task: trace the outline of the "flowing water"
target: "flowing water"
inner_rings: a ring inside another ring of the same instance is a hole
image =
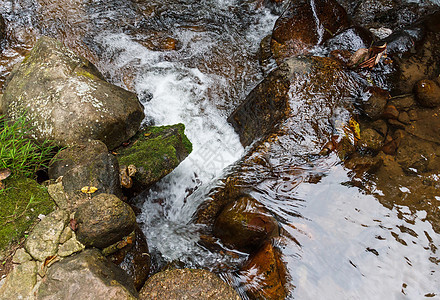
[[[137,200],[142,210],[138,218],[147,237],[149,245],[159,265],[179,261],[189,267],[201,267],[218,271],[219,266],[225,265],[232,269],[246,259],[245,255],[225,256],[210,251],[198,244],[200,226],[190,223],[199,204],[208,198],[207,194],[246,152],[226,118],[262,78],[257,55],[260,40],[270,32],[277,17],[258,5],[258,1],[218,0],[190,1],[101,1],[97,0],[71,1],[60,4],[56,1],[0,0],[0,12],[6,19],[10,35],[14,37],[2,52],[0,63],[0,81],[4,81],[12,66],[23,58],[38,36],[44,34],[56,37],[94,62],[109,81],[136,92],[145,107],[146,124],[163,125],[185,123],[187,135],[193,144],[193,153],[150,191],[139,196]],[[312,122],[322,112],[316,103],[314,113],[292,125],[292,134],[302,135],[301,143],[282,141],[272,153],[273,172],[265,173],[255,168],[253,175],[261,179],[252,194],[275,215],[284,229],[297,240],[284,237],[279,243],[290,277],[292,298],[301,299],[415,299],[440,297],[439,253],[440,235],[436,231],[425,207],[401,201],[396,203],[384,200],[393,179],[378,185],[374,179],[356,179],[350,170],[345,168],[336,155],[311,160],[305,154],[322,146],[322,139],[312,130],[326,131],[335,118],[346,118],[346,110],[337,108],[325,114],[332,118]],[[420,196],[428,198],[435,212],[440,208],[440,192]],[[411,189],[402,185],[395,196],[403,199],[411,193]],[[173,46],[165,51],[158,51],[163,40],[172,42]],[[159,40],[159,45],[148,44],[151,39]],[[244,298],[243,288],[238,287]]]

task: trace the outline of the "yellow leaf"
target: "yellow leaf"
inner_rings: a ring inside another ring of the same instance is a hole
[[[86,194],[90,194],[94,193],[98,190],[97,188],[92,186],[93,187],[86,186],[82,188],[81,191],[82,192]]]
[[[349,126],[353,133],[356,139],[360,139],[360,128],[359,123],[352,118],[350,118],[349,122]]]

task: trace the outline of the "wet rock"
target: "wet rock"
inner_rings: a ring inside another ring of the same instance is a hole
[[[362,103],[362,107],[365,114],[372,119],[375,120],[381,117],[390,96],[388,92],[380,88],[376,87],[369,87],[366,92],[365,95],[366,100]]]
[[[247,288],[246,293],[253,299],[286,299],[287,295],[287,291],[285,286],[287,281],[285,268],[284,264],[281,260],[281,253],[270,243],[266,243],[249,261],[243,268],[241,272],[240,272],[244,280],[244,286]]]
[[[152,33],[149,39],[142,41],[141,44],[147,48],[154,51],[166,51],[179,50],[181,47],[181,42],[165,33],[161,32],[156,32],[158,33]]]
[[[32,299],[32,292],[34,287],[37,282],[37,263],[34,261],[29,261],[16,265],[15,265],[14,269],[10,272],[6,278],[4,283],[0,287],[0,300],[21,299]]]
[[[149,278],[140,292],[139,300],[156,299],[166,299],[175,300],[186,299],[203,300],[207,299],[230,300],[240,300],[240,297],[235,290],[224,282],[214,274],[208,271],[196,269],[178,269],[160,272]]]
[[[272,55],[270,47],[271,39],[271,35],[268,35],[262,39],[260,43],[259,54],[259,63],[262,69],[264,75],[267,76],[269,70],[271,66],[271,61]]]
[[[2,225],[0,228],[0,250],[6,249],[10,243],[18,241],[37,219],[39,215],[46,215],[52,212],[55,208],[55,204],[50,197],[46,190],[39,185],[36,181],[28,178],[16,178],[15,176],[2,180],[7,188],[1,191],[0,196],[0,217],[2,221]]]
[[[61,210],[56,210],[44,218],[41,222],[36,225],[30,234],[25,243],[25,248],[28,253],[35,259],[39,261],[44,261],[46,257],[55,255],[57,253],[60,236],[62,232],[68,221],[69,215],[65,211]]]
[[[95,249],[90,249],[56,263],[50,267],[38,290],[36,298],[40,300],[47,299],[103,299],[107,300],[112,299],[116,300],[125,299],[137,299],[137,293],[130,278],[125,273],[125,272],[110,262]]]
[[[2,99],[2,110],[13,119],[17,118],[27,111],[26,117],[33,122],[32,134],[37,140],[41,141],[49,139],[62,146],[78,143],[82,141],[95,139],[103,141],[110,149],[114,148],[127,140],[136,133],[144,116],[143,108],[134,94],[106,82],[96,68],[87,60],[75,54],[56,40],[46,37],[42,37],[19,67],[14,70],[11,74]]]
[[[183,124],[155,127],[149,127],[143,130],[136,135],[128,147],[122,147],[117,150],[118,154],[117,158],[121,167],[124,166],[134,165],[136,169],[133,179],[134,190],[142,190],[156,182],[168,174],[178,166],[192,151],[192,145],[184,133],[185,128]]]
[[[241,143],[245,146],[249,146],[254,140],[264,137],[274,130],[275,126],[288,118],[292,111],[291,102],[289,102],[289,90],[299,82],[304,82],[303,89],[314,89],[316,93],[328,93],[327,97],[332,97],[332,93],[339,89],[342,94],[347,93],[347,84],[353,83],[344,73],[340,64],[330,58],[323,58],[313,57],[311,58],[292,58],[287,60],[279,67],[273,71],[258,85],[252,90],[240,106],[238,106],[228,119],[240,136]]]
[[[325,46],[330,50],[335,50],[337,49],[342,50],[346,50],[354,52],[361,48],[369,48],[372,44],[374,40],[372,33],[368,30],[362,27],[358,26],[353,26],[348,28],[326,41]]]
[[[0,14],[0,50],[2,50],[4,41],[6,37],[6,25],[3,17]]]
[[[344,161],[344,166],[349,169],[353,170],[356,176],[360,178],[366,173],[372,174],[379,170],[383,162],[379,155],[375,156],[364,155],[357,152],[350,156],[350,158]]]
[[[237,200],[232,202],[224,208],[216,220],[214,225],[213,232],[215,236],[219,238],[226,246],[246,252],[252,252],[259,248],[262,244],[271,238],[279,234],[279,230],[277,222],[270,212],[250,196],[242,196]]]
[[[379,133],[376,130],[369,128],[366,129],[361,131],[360,136],[359,144],[361,147],[369,149],[373,151],[378,151],[382,148],[384,139],[384,137]]]
[[[116,251],[108,256],[109,260],[116,264],[128,274],[132,279],[137,290],[141,289],[149,275],[151,264],[149,250],[146,238],[139,226],[136,226],[134,234],[129,236],[125,241],[121,242],[116,245]]]
[[[419,104],[424,107],[436,107],[440,105],[440,86],[436,82],[431,80],[426,79],[420,81],[415,84],[414,89],[416,96],[416,98]]]
[[[87,246],[91,246],[100,248],[104,248],[120,240],[134,230],[136,222],[135,215],[130,206],[118,199],[115,195],[105,194],[100,194],[79,206],[75,214],[75,219],[77,223],[78,227],[76,231],[77,239],[83,244]]]
[[[286,58],[299,55],[306,54],[315,46],[324,42],[334,34],[348,26],[348,21],[346,11],[336,1],[330,0],[320,0],[316,1],[304,0],[299,1],[290,1],[288,7],[276,22],[272,34],[271,49],[275,59],[280,63]]]
[[[96,187],[97,191],[89,196],[93,197],[101,193],[114,194],[121,197],[122,193],[119,178],[119,169],[118,162],[115,156],[109,153],[104,143],[98,140],[94,140],[67,148],[59,152],[53,160],[53,163],[49,169],[49,178],[56,179],[62,176],[62,187],[67,197],[66,209],[74,210],[82,203],[88,199],[88,196],[80,191],[84,186]],[[52,186],[51,190],[61,202],[65,202],[60,188],[56,189]]]

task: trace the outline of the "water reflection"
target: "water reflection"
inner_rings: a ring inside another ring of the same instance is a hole
[[[295,197],[304,201],[298,212],[307,218],[291,218],[292,224],[297,229],[294,235],[302,246],[291,248],[287,245],[283,250],[296,287],[294,294],[296,299],[419,299],[423,297],[439,295],[438,256],[436,246],[440,242],[440,238],[430,222],[426,220],[426,211],[398,204],[384,206],[379,200],[381,192],[376,188],[376,196],[346,184],[352,180],[350,173],[334,157],[330,159],[328,173],[317,183],[302,183],[295,191]],[[293,253],[291,249],[298,251],[300,259]]]

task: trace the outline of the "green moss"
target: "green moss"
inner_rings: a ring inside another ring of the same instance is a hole
[[[118,158],[120,165],[128,165],[132,164],[136,166],[138,170],[135,177],[139,181],[147,185],[155,182],[171,172],[192,150],[192,145],[184,133],[185,126],[181,123],[176,125],[155,127],[149,127],[137,134],[134,138],[131,145],[126,148],[122,148],[117,151],[119,153]]]
[[[25,231],[35,222],[39,214],[46,215],[55,209],[55,205],[47,192],[46,188],[40,185],[32,179],[26,178],[9,178],[4,181],[6,188],[0,191],[0,251],[5,249],[11,243],[17,241],[24,236]]]
[[[83,76],[93,80],[96,80],[97,78],[96,76],[89,72],[81,68],[80,68],[76,70],[75,69],[75,74],[78,76]]]

